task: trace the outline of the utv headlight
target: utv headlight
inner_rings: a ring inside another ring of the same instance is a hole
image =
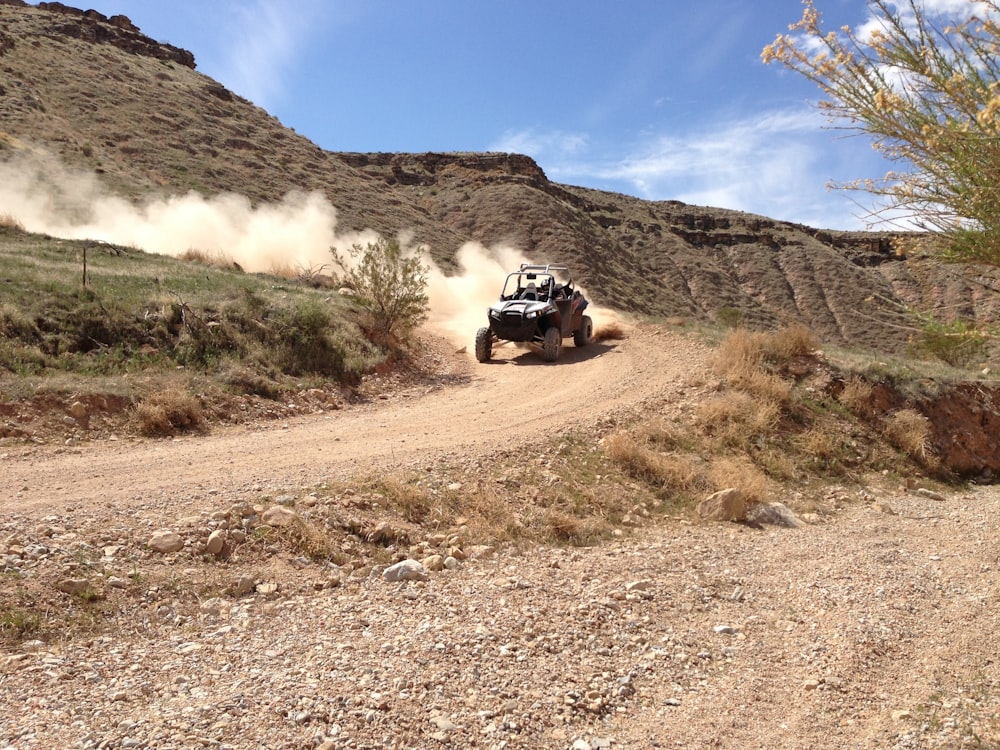
[[[539,312],[537,311],[531,311],[526,314],[526,318],[528,319],[532,319],[538,317]]]
[[[496,310],[490,309],[489,312],[489,316],[494,319],[498,319],[502,316],[500,316],[500,312]]]

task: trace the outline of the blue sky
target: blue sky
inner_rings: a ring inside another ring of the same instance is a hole
[[[864,229],[865,195],[827,189],[827,182],[882,176],[887,169],[866,138],[831,128],[814,107],[820,91],[797,75],[760,61],[760,51],[802,15],[800,0],[602,0],[211,0],[95,0],[94,7],[107,15],[126,14],[149,36],[193,51],[200,70],[260,106],[320,146],[331,151],[513,151],[532,155],[552,180],[659,200],[669,199],[752,212],[823,228]],[[816,0],[830,28],[866,21],[865,0]]]

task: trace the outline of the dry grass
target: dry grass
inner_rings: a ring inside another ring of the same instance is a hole
[[[393,477],[388,477],[374,482],[379,502],[386,508],[396,513],[406,520],[413,523],[422,523],[427,519],[434,507],[434,503],[426,491],[409,483]]]
[[[754,462],[743,456],[722,457],[712,460],[706,473],[708,485],[707,492],[714,492],[733,487],[739,489],[745,493],[747,500],[749,504],[764,502],[772,493],[773,482]]]
[[[201,402],[197,398],[179,390],[167,390],[150,397],[136,407],[135,414],[138,430],[142,435],[150,437],[168,437],[180,433],[201,431],[205,425],[205,417]]]
[[[190,248],[176,256],[181,260],[197,263],[214,268],[225,269],[241,269],[230,255],[221,251],[207,251],[195,248]]]
[[[343,562],[343,558],[336,543],[328,531],[316,525],[297,515],[290,525],[277,529],[277,535],[282,541],[284,546],[296,554],[312,560]]]
[[[809,356],[815,353],[818,346],[814,335],[808,327],[803,325],[794,325],[776,331],[770,334],[768,339],[769,347],[768,351],[773,358],[782,362],[797,357]]]
[[[696,409],[695,416],[696,425],[719,447],[745,447],[756,437],[769,434],[777,427],[782,415],[781,403],[771,399],[762,398],[756,393],[737,390],[732,390],[701,402]]]
[[[811,355],[816,349],[815,338],[807,327],[799,325],[772,332],[756,332],[741,328],[734,329],[725,336],[716,352],[713,363],[716,370],[725,377],[739,379],[744,377],[746,373],[762,369],[765,365],[782,366],[794,358]]]
[[[628,475],[653,486],[660,496],[676,494],[687,494],[706,487],[706,483],[704,475],[696,460],[687,455],[665,452],[643,438],[641,427],[636,433],[625,431],[612,434],[605,441],[604,448],[609,458]]]
[[[871,400],[873,391],[872,385],[860,377],[852,376],[846,380],[844,387],[838,396],[838,401],[845,407],[853,413],[860,416],[871,416],[872,412]]]
[[[933,465],[935,457],[930,443],[931,429],[929,420],[922,414],[912,409],[901,409],[892,413],[884,424],[884,434],[891,444],[925,466]]]

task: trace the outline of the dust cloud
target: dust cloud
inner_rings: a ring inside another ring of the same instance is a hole
[[[206,197],[196,193],[148,199],[135,204],[108,193],[95,174],[70,170],[45,153],[23,153],[0,164],[0,214],[16,220],[28,231],[68,239],[89,239],[175,256],[193,251],[236,263],[247,272],[284,273],[300,271],[331,273],[334,269],[331,247],[348,259],[347,251],[356,243],[363,246],[378,239],[376,231],[338,232],[336,208],[320,193],[292,192],[275,204],[253,205],[245,196],[229,193]],[[507,273],[530,260],[518,249],[508,246],[487,247],[469,242],[457,251],[458,274],[447,275],[429,258],[423,258],[428,267],[429,325],[460,347],[471,344],[477,329],[487,323],[486,308],[497,299]],[[403,247],[412,249],[412,233],[402,232],[398,238]],[[592,306],[587,311],[597,320],[600,313]]]
[[[291,192],[278,203],[254,206],[246,197],[226,192],[209,198],[196,193],[148,199],[136,204],[108,194],[93,174],[69,170],[45,155],[35,155],[0,164],[0,211],[18,220],[26,230],[69,239],[90,239],[175,256],[192,250],[233,261],[249,272],[269,272],[291,269],[317,270],[332,265],[331,246],[343,251],[354,245],[374,241],[378,236],[372,231],[337,234],[336,209],[319,193]]]

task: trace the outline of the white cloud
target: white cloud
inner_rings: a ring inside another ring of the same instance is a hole
[[[588,145],[588,136],[580,134],[558,131],[542,132],[532,129],[518,131],[508,130],[487,147],[487,151],[525,154],[531,156],[540,162],[545,160],[566,158],[585,152]]]
[[[868,213],[854,202],[867,196],[828,190],[828,182],[883,176],[886,166],[863,139],[838,138],[835,133],[823,128],[827,121],[817,110],[809,109],[764,112],[697,130],[651,137],[617,157],[596,162],[563,160],[539,161],[550,177],[561,182],[593,185],[653,200],[676,199],[692,204],[739,210],[823,228],[861,229],[866,225],[862,217]]]
[[[330,10],[322,0],[298,0],[280,4],[265,0],[255,0],[251,3],[231,2],[215,7],[215,12],[226,17],[220,26],[226,33],[218,39],[220,46],[212,75],[238,93],[262,107],[267,108],[283,95],[285,87],[284,76],[308,43],[324,26],[324,16]]]

